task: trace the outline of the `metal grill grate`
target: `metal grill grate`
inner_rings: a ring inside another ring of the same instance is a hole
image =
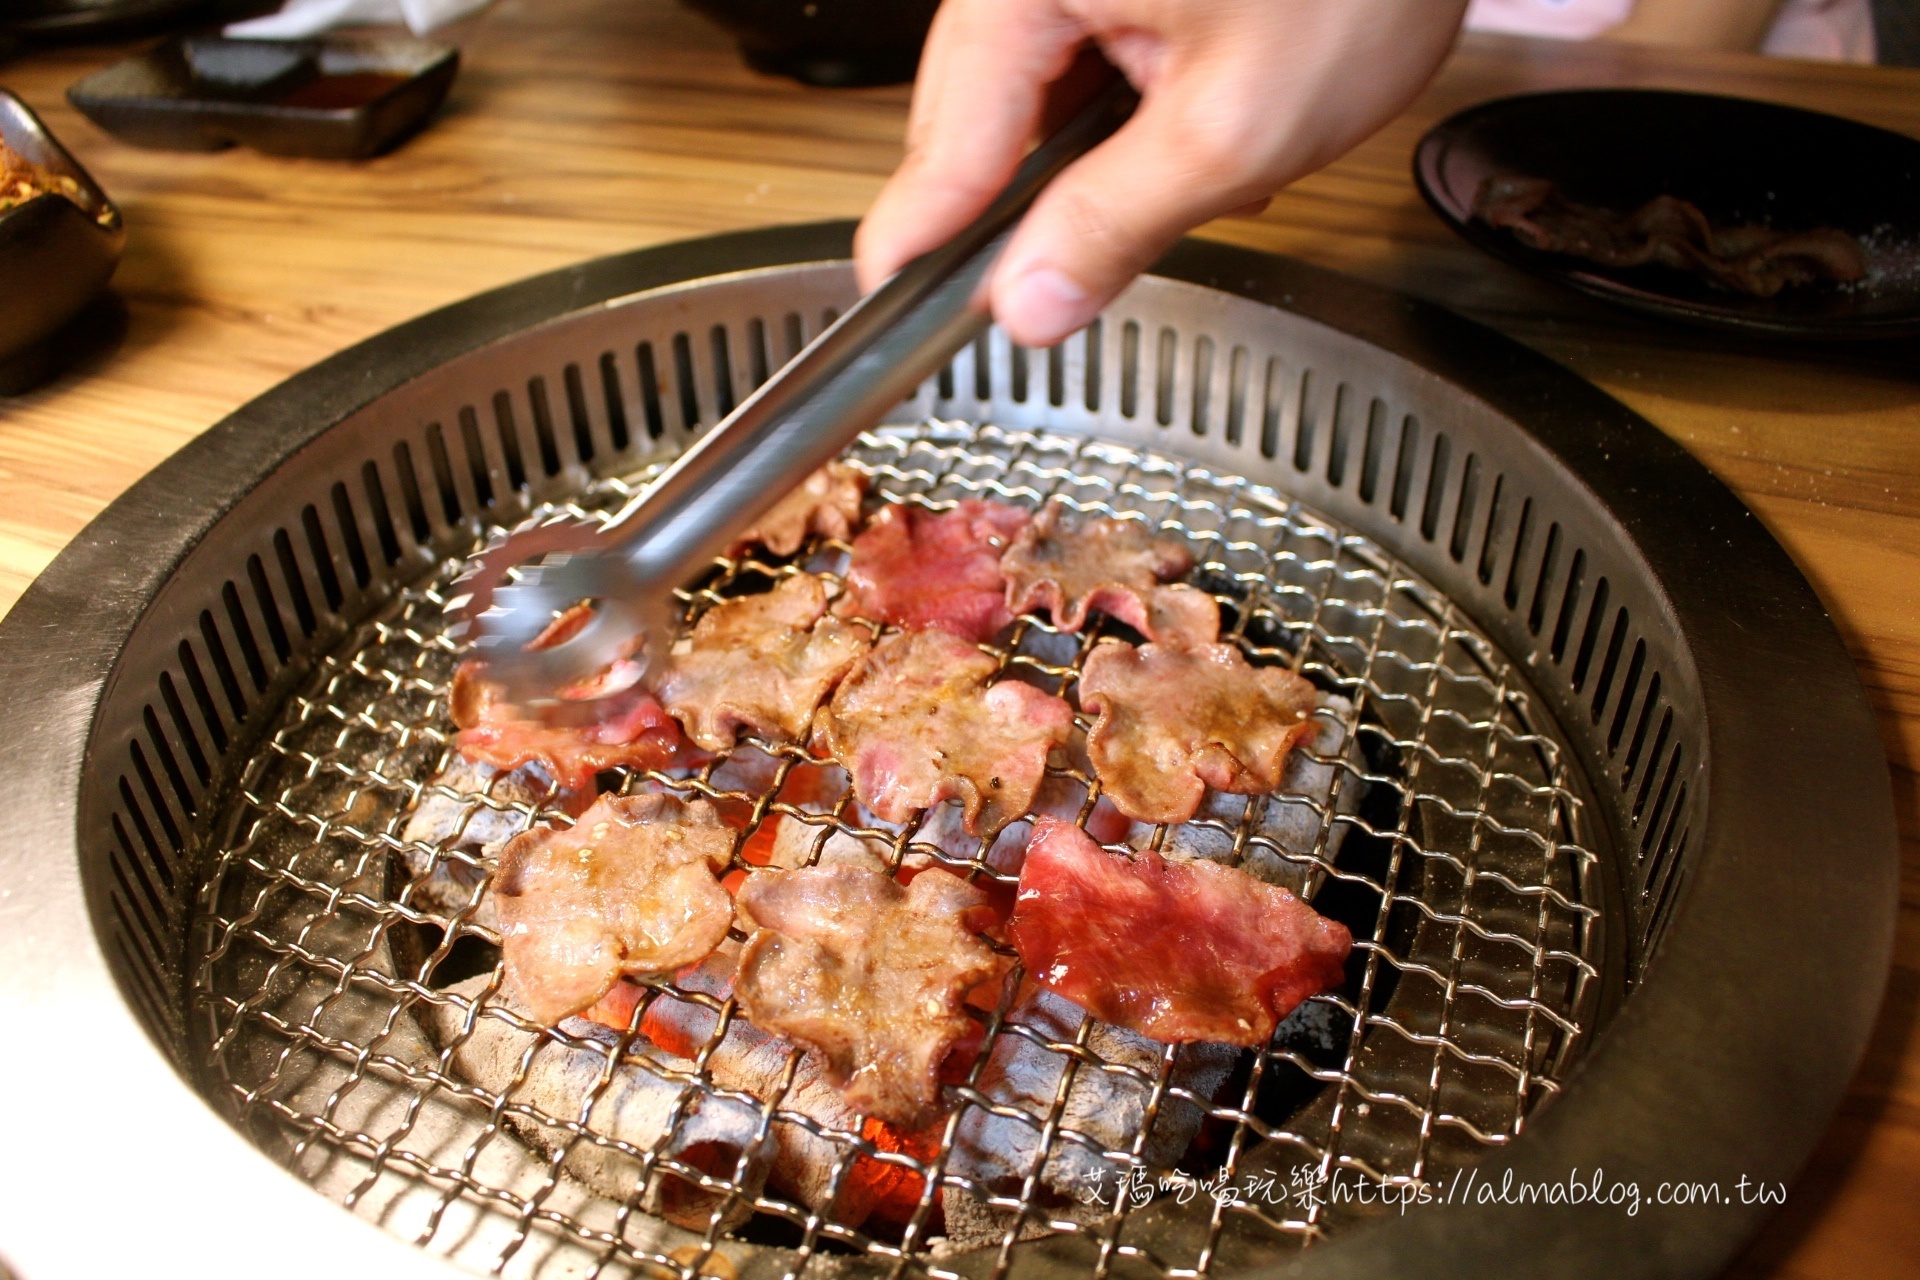
[[[1035,507],[1057,493],[1087,511],[1141,518],[1190,540],[1231,635],[1253,661],[1291,665],[1329,694],[1316,763],[1333,784],[1254,799],[1222,798],[1184,828],[1136,828],[1132,840],[1254,863],[1306,889],[1357,938],[1348,986],[1303,1005],[1264,1052],[1243,1054],[1212,1093],[1186,1088],[1196,1049],[1161,1047],[1151,1061],[1106,1054],[1094,1023],[1060,1029],[1002,1001],[932,1157],[715,1085],[706,1065],[647,1054],[633,1032],[596,1034],[575,1021],[543,1035],[496,1000],[488,934],[474,919],[488,862],[456,838],[409,846],[407,819],[427,799],[460,806],[461,822],[564,818],[515,793],[469,794],[432,782],[451,754],[446,693],[459,648],[443,634],[443,591],[457,565],[400,596],[318,665],[216,825],[192,935],[193,1052],[210,1090],[260,1142],[349,1208],[477,1269],[529,1274],[785,1275],[827,1267],[946,1277],[1126,1272],[1183,1278],[1258,1265],[1381,1208],[1377,1193],[1430,1187],[1516,1134],[1583,1048],[1597,993],[1603,926],[1593,819],[1571,753],[1517,671],[1443,596],[1366,539],[1341,530],[1266,487],[1098,440],[939,422],[866,436],[854,452],[882,499],[942,505],[974,495]],[[833,1145],[835,1186],[869,1161],[920,1176],[920,1205],[907,1223],[857,1227],[671,1154],[667,1138],[643,1148],[609,1132],[601,1117],[634,1072],[683,1086],[678,1118],[705,1096],[730,1096],[759,1108],[763,1128],[804,1127]],[[619,781],[709,797],[749,840],[774,817],[853,834],[850,804],[798,806],[788,790],[805,752],[751,743],[699,768]],[[986,1182],[951,1167],[956,1128],[975,1110],[1031,1131],[1034,1157],[1022,1177]],[[1065,637],[1028,618],[998,654],[1006,671],[1068,695],[1094,636]],[[1128,1081],[1145,1114],[1131,1145],[1108,1145],[1075,1128],[1068,1105],[1080,1077]],[[985,1066],[1009,1037],[1059,1061],[1050,1103],[983,1091]],[[640,1209],[643,1188],[662,1176],[724,1197],[705,1234],[669,1226]],[[1008,880],[979,840],[966,850],[925,825],[881,836],[896,856],[931,855],[962,875]],[[556,1054],[598,1064],[571,1113],[549,1108],[528,1084]],[[460,1051],[484,1030],[525,1040],[503,1081],[463,1073]],[[1157,1164],[1147,1142],[1161,1113],[1183,1106],[1203,1118],[1188,1152]],[[730,564],[690,599],[694,607],[792,571],[779,564]],[[1042,1176],[1066,1147],[1089,1152],[1103,1175],[1084,1200]],[[969,1194],[993,1236],[955,1249],[953,1195]],[[450,912],[426,900],[432,875],[468,886],[465,906]],[[590,490],[578,512],[609,510],[646,475]],[[1050,780],[1092,811],[1091,777],[1070,763]],[[729,1234],[719,1229],[728,1197],[749,1197],[756,1216]],[[660,982],[647,998],[673,993],[722,1011],[716,1047],[731,1006]],[[626,1169],[627,1194],[605,1194],[608,1169]]]

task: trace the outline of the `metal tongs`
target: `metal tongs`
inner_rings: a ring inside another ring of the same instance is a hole
[[[1126,82],[1117,77],[1031,154],[987,210],[949,242],[911,262],[849,310],[676,460],[654,483],[602,526],[565,518],[527,528],[479,556],[447,607],[463,617],[490,675],[521,705],[559,712],[591,695],[594,678],[618,660],[646,661],[651,642],[669,633],[677,609],[673,592],[720,554],[786,493],[875,425],[989,324],[976,296],[1012,230],[1048,181],[1120,127],[1138,101]],[[573,635],[536,647],[560,615],[584,603],[592,604],[592,615]]]

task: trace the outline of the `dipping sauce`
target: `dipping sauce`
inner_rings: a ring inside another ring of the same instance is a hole
[[[406,74],[379,72],[354,72],[334,75],[322,75],[298,85],[277,99],[277,105],[318,110],[340,110],[357,108],[371,102],[410,79]]]

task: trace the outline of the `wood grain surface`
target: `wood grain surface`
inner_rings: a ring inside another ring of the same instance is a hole
[[[10,602],[89,518],[155,463],[250,397],[345,345],[466,294],[588,257],[711,231],[860,214],[898,157],[906,90],[818,91],[746,72],[724,37],[668,0],[508,0],[446,35],[465,46],[465,66],[444,112],[428,131],[388,157],[355,164],[134,150],[107,137],[66,106],[64,88],[124,49],[34,51],[0,68],[0,81],[32,104],[122,205],[130,232],[116,287],[125,304],[124,333],[46,389],[0,404],[0,607]],[[1895,968],[1871,1050],[1838,1117],[1784,1211],[1737,1263],[1739,1275],[1832,1278],[1920,1274],[1920,556],[1920,348],[1760,349],[1632,319],[1498,265],[1455,239],[1421,202],[1409,178],[1410,150],[1423,131],[1448,112],[1486,98],[1539,88],[1624,84],[1719,90],[1823,109],[1920,136],[1920,73],[1508,38],[1469,38],[1414,109],[1344,161],[1285,192],[1261,218],[1215,223],[1202,234],[1311,260],[1458,308],[1525,341],[1617,395],[1695,452],[1755,509],[1819,589],[1860,665],[1894,767],[1905,867]]]

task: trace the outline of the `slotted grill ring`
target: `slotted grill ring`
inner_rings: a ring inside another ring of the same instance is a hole
[[[1570,751],[1570,777],[1590,788],[1596,900],[1604,981],[1579,1025],[1594,1045],[1522,1137],[1490,1153],[1482,1171],[1555,1176],[1603,1160],[1625,1176],[1789,1175],[1823,1121],[1872,1016],[1890,928],[1891,834],[1883,769],[1855,679],[1805,583],[1741,508],[1691,461],[1604,396],[1470,324],[1305,268],[1211,246],[1184,246],[1082,342],[1026,354],[993,337],[902,410],[902,422],[933,415],[1090,436],[1160,453],[1193,471],[1247,476],[1379,545],[1494,654],[1516,660]],[[205,881],[212,796],[227,793],[315,662],[485,525],[647,464],[722,412],[847,294],[843,227],[722,237],[562,272],[417,322],[303,375],[234,417],[116,506],[24,599],[2,632],[13,742],[34,741],[5,856],[28,892],[11,894],[9,1010],[118,1007],[115,983],[164,1051],[185,1058],[187,894]],[[195,1107],[126,1020],[105,1017],[88,1053],[15,1055],[6,1068],[22,1092],[60,1100],[27,1122],[36,1175],[16,1161],[6,1186],[32,1203],[93,1167],[61,1127],[85,1129],[152,1190],[126,1210],[164,1239],[195,1223],[197,1246],[236,1260],[293,1228],[328,1247],[275,1264],[327,1275],[392,1248],[294,1184],[244,1172],[259,1159]],[[1522,1258],[1572,1274],[1706,1270],[1736,1242],[1758,1210],[1616,1212],[1459,1206],[1341,1231],[1288,1266],[1333,1275],[1418,1259],[1425,1270]],[[84,1122],[89,1100],[133,1105],[152,1155]],[[1778,797],[1803,791],[1853,814],[1845,842],[1807,806],[1782,812]],[[62,1255],[31,1229],[11,1248],[42,1268]],[[47,619],[83,623],[57,656],[36,632]],[[1215,1274],[1250,1263],[1199,1250]],[[21,857],[53,848],[51,870]]]

